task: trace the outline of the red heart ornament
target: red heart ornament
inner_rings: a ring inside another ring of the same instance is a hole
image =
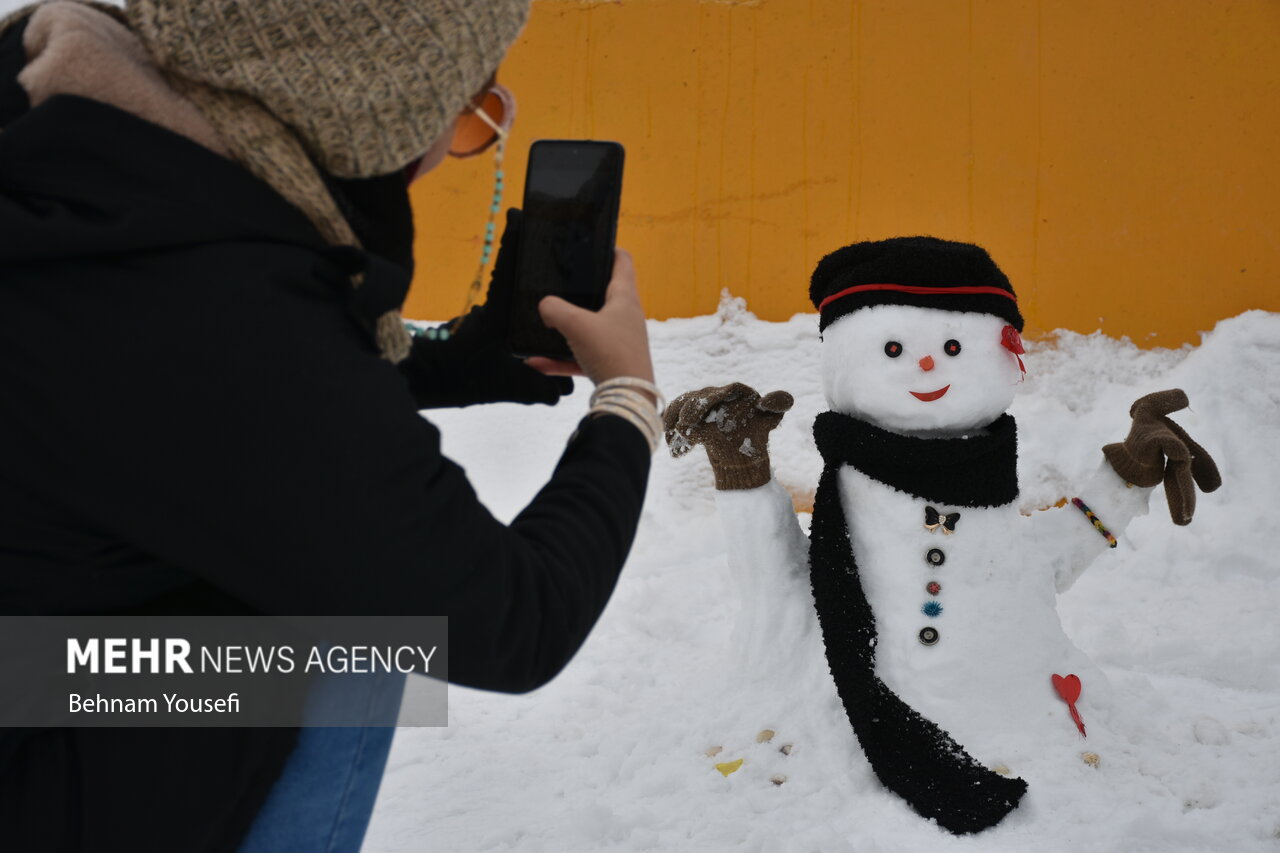
[[[1056,674],[1052,676],[1052,683],[1058,694],[1067,705],[1073,705],[1080,697],[1082,687],[1080,678],[1073,674],[1062,676]]]

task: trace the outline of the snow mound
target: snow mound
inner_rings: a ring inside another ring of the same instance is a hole
[[[1150,391],[1181,386],[1193,407],[1174,416],[1218,461],[1226,485],[1201,497],[1192,526],[1175,528],[1157,491],[1149,514],[1133,523],[1116,551],[1099,560],[1058,603],[1070,637],[1105,670],[1121,702],[1142,722],[1092,768],[1081,762],[1053,804],[1018,810],[994,830],[956,839],[923,820],[873,779],[828,680],[825,663],[770,649],[754,666],[731,642],[737,605],[704,452],[656,457],[640,533],[613,600],[581,654],[553,684],[517,698],[451,688],[449,729],[400,729],[365,847],[371,851],[756,851],[760,853],[943,851],[1274,851],[1280,848],[1280,561],[1272,547],[1280,536],[1280,388],[1272,369],[1280,354],[1280,315],[1254,311],[1222,322],[1195,347],[1142,351],[1127,341],[1065,332],[1028,346],[1028,376],[1011,410],[1019,420],[1022,508],[1028,512],[1070,495],[1098,465],[1101,445],[1126,435],[1130,402]],[[668,395],[741,380],[761,391],[790,390],[797,402],[770,440],[776,476],[804,507],[822,467],[809,429],[822,409],[816,314],[771,324],[754,318],[740,300],[726,300],[716,315],[650,323],[659,383]],[[546,480],[590,393],[581,382],[574,395],[555,408],[492,406],[430,415],[443,431],[445,452],[465,466],[478,491],[499,517],[512,518]],[[778,594],[790,601],[808,591],[792,579],[779,579]],[[727,775],[715,767],[743,763]]]

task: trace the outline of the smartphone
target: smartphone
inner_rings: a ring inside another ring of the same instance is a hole
[[[540,140],[531,145],[524,193],[522,226],[516,265],[516,284],[508,326],[508,347],[518,357],[542,356],[571,361],[573,356],[562,334],[543,325],[538,309],[539,300],[548,295],[556,295],[590,311],[600,309],[612,274],[625,149],[617,142],[584,140]]]

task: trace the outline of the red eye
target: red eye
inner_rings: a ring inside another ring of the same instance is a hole
[[[953,357],[958,355],[961,350],[961,345],[957,340],[951,339],[944,344],[944,350],[947,355]]]
[[[886,355],[891,358],[897,358],[903,353],[903,346],[898,342],[894,341],[890,341],[885,344],[884,350]]]

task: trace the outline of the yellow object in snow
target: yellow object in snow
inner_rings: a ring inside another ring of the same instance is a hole
[[[722,775],[726,777],[739,769],[743,764],[744,759],[740,758],[734,761],[723,763],[719,763],[715,765],[715,769],[719,771]]]

